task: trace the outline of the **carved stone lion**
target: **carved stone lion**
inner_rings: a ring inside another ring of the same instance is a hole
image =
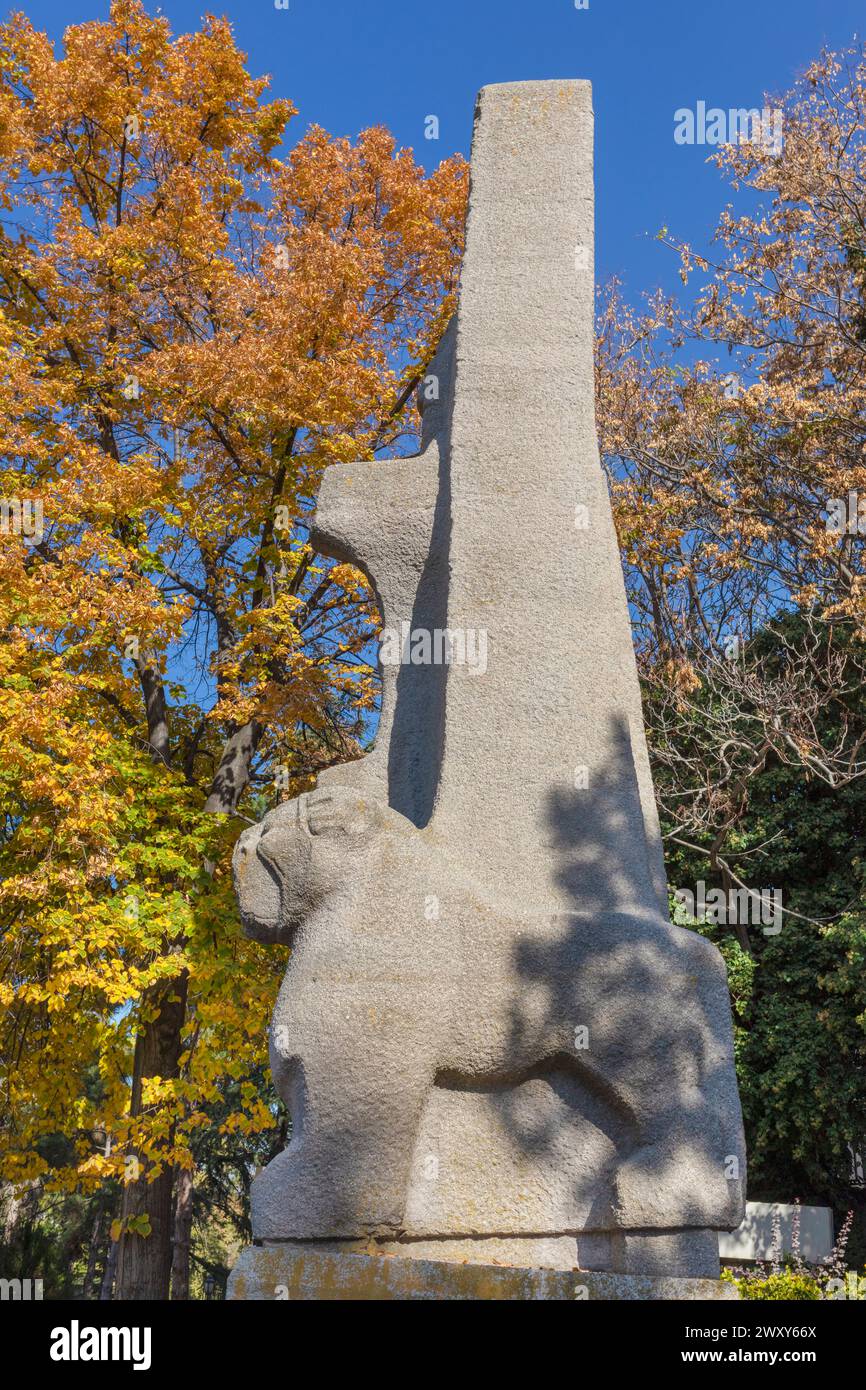
[[[421,1116],[432,1087],[444,1077],[462,1085],[514,1082],[547,1065],[568,1069],[608,1104],[622,1149],[609,1194],[594,1216],[598,1227],[636,1230],[736,1226],[742,1209],[742,1141],[716,1084],[730,1073],[732,1042],[722,959],[714,947],[693,932],[672,926],[659,915],[616,912],[514,917],[455,874],[432,835],[351,787],[329,786],[283,804],[241,835],[233,863],[243,925],[257,940],[288,942],[292,952],[270,1034],[274,1080],[293,1117],[292,1143],[254,1180],[253,1225],[258,1238],[395,1237],[404,1232],[412,1156]]]

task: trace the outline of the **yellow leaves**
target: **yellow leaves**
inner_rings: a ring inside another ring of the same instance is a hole
[[[142,1101],[144,1109],[175,1101],[178,1094],[178,1084],[176,1080],[157,1077],[149,1077],[142,1082]]]
[[[305,529],[324,467],[397,450],[413,421],[393,412],[419,365],[429,360],[454,301],[466,194],[465,164],[449,160],[429,177],[379,128],[352,143],[313,128],[283,163],[272,158],[294,107],[261,100],[267,83],[250,76],[226,21],[206,19],[202,32],[173,40],[166,19],[149,17],[137,0],[115,0],[108,21],[71,26],[61,55],[21,17],[3,26],[0,48],[0,200],[46,234],[0,246],[1,271],[21,293],[0,317],[0,441],[16,495],[45,498],[47,530],[42,550],[18,542],[0,547],[0,787],[14,831],[0,846],[0,904],[5,928],[0,1001],[11,1013],[9,1050],[19,1056],[8,1101],[18,1129],[0,1136],[1,1171],[44,1173],[38,1147],[46,1132],[68,1136],[75,1155],[51,1180],[74,1187],[125,1176],[124,1157],[136,1152],[151,1166],[189,1162],[188,1138],[223,1101],[226,1081],[242,1083],[232,1129],[253,1134],[274,1124],[259,1092],[267,1023],[286,955],[243,938],[230,891],[231,820],[220,840],[200,814],[229,729],[255,719],[266,725],[255,774],[285,759],[292,787],[306,786],[331,752],[336,709],[342,752],[357,751],[377,687],[357,657],[374,628],[374,606],[366,579],[350,566],[311,564]],[[129,1082],[136,1036],[157,1015],[152,992],[174,997],[182,977],[189,994],[179,1074],[146,1079],[143,1115],[129,1117]],[[135,638],[143,666],[165,678],[172,767],[152,762],[143,687],[125,643]],[[273,527],[275,505],[286,503],[288,527]]]
[[[100,1152],[96,1152],[89,1155],[77,1165],[78,1171],[82,1178],[95,1177],[99,1179],[112,1178],[117,1175],[118,1165],[117,1160]]]
[[[701,680],[691,663],[684,658],[666,660],[660,664],[659,670],[661,677],[668,686],[679,694],[687,696],[692,694],[701,687]]]
[[[257,1098],[246,1111],[239,1112],[228,1117],[220,1127],[220,1132],[224,1134],[236,1134],[248,1135],[264,1132],[273,1127],[274,1123],[274,1115],[270,1108]]]
[[[152,1229],[149,1215],[145,1213],[139,1213],[122,1219],[116,1219],[111,1223],[110,1232],[112,1241],[118,1241],[124,1233],[145,1238],[151,1235]]]
[[[367,599],[370,593],[369,581],[363,572],[348,564],[338,564],[332,568],[330,574],[332,582],[340,586],[350,599],[362,598]]]

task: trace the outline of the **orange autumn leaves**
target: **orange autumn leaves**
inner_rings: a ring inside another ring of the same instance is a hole
[[[44,501],[42,537],[0,536],[0,783],[5,820],[0,847],[0,1000],[3,1004],[0,1172],[69,1186],[123,1176],[127,1150],[154,1165],[189,1162],[188,1140],[227,1077],[242,1082],[260,1066],[282,956],[242,939],[232,898],[227,857],[240,824],[203,811],[227,765],[236,777],[225,809],[256,815],[288,789],[276,769],[300,786],[319,765],[356,752],[378,692],[365,652],[378,615],[364,576],[312,554],[305,530],[323,469],[333,462],[407,450],[415,434],[412,394],[454,305],[466,194],[466,166],[454,158],[427,175],[383,128],[336,140],[315,126],[286,150],[292,103],[267,98],[267,80],[251,77],[226,21],[207,18],[198,33],[178,37],[134,0],[116,0],[107,20],[69,27],[60,52],[21,15],[0,26],[0,405],[4,497]],[[179,1076],[147,1079],[141,1115],[128,1114],[133,1040],[147,1026],[150,991],[184,972],[190,981]],[[233,1126],[267,1128],[273,1116],[252,1084]],[[247,728],[250,759],[239,768],[232,741]]]
[[[741,212],[729,207],[722,215],[710,251],[702,255],[660,233],[679,252],[686,281],[697,280],[695,298],[688,309],[657,296],[642,315],[623,304],[615,289],[603,304],[598,356],[599,425],[603,450],[611,462],[622,538],[628,558],[636,564],[634,593],[647,646],[684,651],[691,640],[704,647],[735,622],[745,637],[764,623],[778,604],[815,605],[866,634],[866,609],[860,540],[827,527],[828,501],[866,490],[866,123],[866,55],[856,48],[847,54],[822,54],[783,102],[783,150],[759,141],[723,145],[714,159],[738,191],[749,190]]]
[[[866,53],[860,45],[843,54],[822,54],[781,102],[783,148],[759,140],[723,146],[713,158],[732,183],[737,202],[722,213],[712,244],[700,253],[662,232],[659,237],[678,252],[687,289],[679,303],[657,294],[641,313],[624,302],[615,285],[602,299],[597,342],[597,415],[626,569],[662,813],[670,836],[719,856],[748,813],[748,788],[768,762],[796,767],[834,789],[866,775],[862,751],[866,736],[856,698],[866,679],[866,572],[864,566],[866,507],[859,527],[856,506],[866,495]],[[855,513],[845,528],[828,523],[853,496]]]

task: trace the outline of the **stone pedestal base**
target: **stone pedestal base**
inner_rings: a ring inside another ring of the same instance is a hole
[[[228,1283],[229,1300],[349,1301],[390,1300],[466,1300],[564,1301],[702,1300],[737,1299],[735,1286],[713,1279],[624,1274],[472,1263],[386,1255],[370,1255],[317,1246],[287,1243],[243,1249],[233,1269]]]

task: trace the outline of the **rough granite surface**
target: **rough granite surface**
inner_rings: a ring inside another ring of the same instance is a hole
[[[456,634],[451,662],[402,662],[383,667],[384,707],[374,749],[366,758],[321,774],[317,790],[282,805],[241,836],[235,855],[236,888],[244,927],[260,940],[290,942],[292,953],[271,1029],[271,1068],[293,1118],[293,1141],[253,1182],[253,1230],[257,1240],[374,1240],[402,1252],[408,1239],[477,1262],[495,1238],[526,1268],[547,1259],[625,1274],[717,1276],[717,1231],[737,1227],[744,1211],[745,1157],[725,968],[714,945],[669,921],[663,861],[620,558],[595,432],[593,380],[593,214],[591,89],[585,81],[550,81],[486,87],[477,100],[466,249],[457,310],[430,370],[439,398],[425,403],[421,452],[415,458],[331,467],[322,484],[312,539],[323,552],[359,565],[373,580],[386,630]],[[381,1258],[375,1279],[419,1279],[418,1270],[383,1274],[409,1261]],[[531,1278],[487,1270],[477,1279]]]
[[[313,1250],[247,1247],[240,1256],[229,1279],[228,1300],[275,1301],[367,1301],[379,1300],[492,1301],[601,1301],[736,1300],[739,1296],[734,1285],[711,1279],[659,1277],[509,1267],[477,1263],[451,1263]]]

